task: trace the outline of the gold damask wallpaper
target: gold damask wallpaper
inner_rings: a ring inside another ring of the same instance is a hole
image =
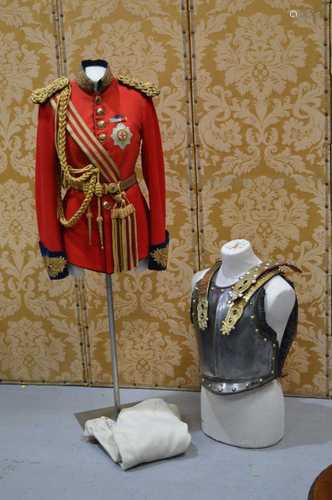
[[[160,85],[161,93],[155,102],[160,122],[165,156],[167,184],[167,223],[171,236],[168,272],[134,271],[112,276],[119,355],[120,384],[132,386],[198,388],[198,358],[194,331],[189,321],[190,287],[193,272],[211,265],[225,240],[241,237],[250,239],[258,256],[294,260],[302,269],[304,274],[295,278],[300,302],[300,322],[298,338],[289,358],[283,383],[287,393],[323,396],[329,396],[330,308],[330,139],[330,5],[324,1],[252,0],[172,0],[60,0],[33,2],[29,0],[0,0],[0,21],[3,52],[3,84],[0,120],[1,229],[0,322],[0,377],[3,382],[52,383],[111,385],[111,359],[108,335],[105,277],[87,270],[82,278],[50,282],[39,255],[34,205],[34,155],[36,111],[29,98],[31,91],[62,74],[72,77],[81,59],[102,57],[108,60],[114,72],[127,72],[140,79],[154,81]]]
[[[210,0],[196,3],[192,18],[195,46],[194,82],[196,155],[198,196],[201,209],[199,221],[199,245],[202,268],[212,263],[222,243],[235,238],[246,238],[252,242],[256,252],[263,260],[271,258],[294,261],[303,271],[302,275],[291,276],[297,287],[300,306],[298,337],[289,357],[285,370],[284,387],[288,393],[329,396],[327,360],[329,352],[331,299],[330,290],[331,259],[329,151],[331,110],[329,102],[330,89],[328,40],[328,3],[319,1],[264,0],[260,2],[239,0],[231,1]]]

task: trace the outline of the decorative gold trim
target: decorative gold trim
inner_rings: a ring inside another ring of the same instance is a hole
[[[36,104],[40,104],[45,102],[49,98],[56,92],[63,89],[69,85],[69,80],[65,77],[61,77],[56,79],[45,87],[37,89],[32,93],[31,98],[32,102]]]
[[[278,263],[263,262],[253,267],[246,273],[231,287],[231,292],[232,296],[227,314],[225,319],[221,325],[220,331],[222,335],[229,335],[239,320],[242,316],[246,304],[254,293],[269,280],[273,277],[284,273],[284,268],[289,268],[297,272],[301,272],[301,270],[293,264],[284,262]],[[206,330],[208,319],[208,294],[211,280],[220,267],[222,263],[221,259],[218,259],[213,266],[209,268],[200,280],[196,283],[195,287],[197,291],[197,325],[202,330]]]
[[[302,272],[295,265],[284,262],[277,263],[273,263],[266,261],[254,266],[250,269],[243,275],[241,279],[234,284],[232,288],[233,300],[237,299],[237,298],[242,296],[259,278],[261,276],[268,271],[273,269],[277,269],[282,270],[283,266],[290,268],[295,271]]]
[[[157,264],[166,269],[167,265],[168,257],[168,246],[167,246],[163,248],[158,248],[152,251],[150,254],[153,259]]]
[[[242,296],[242,294],[246,292],[256,281],[262,273],[274,266],[269,262],[263,262],[255,266],[250,269],[233,285],[232,290],[232,294],[234,299]]]
[[[229,335],[236,325],[242,316],[247,303],[255,292],[260,288],[268,281],[272,278],[280,273],[280,269],[277,268],[273,270],[264,274],[257,280],[253,280],[251,286],[246,293],[237,298],[232,301],[228,310],[225,320],[221,324],[220,333],[223,335]]]
[[[205,330],[207,328],[208,318],[208,301],[206,298],[202,298],[198,300],[197,309],[197,321],[198,325],[201,330]]]
[[[220,267],[222,263],[221,259],[218,259],[213,266],[208,269],[200,280],[196,283],[195,287],[198,293],[197,306],[197,312],[196,316],[199,329],[204,330],[207,328],[208,320],[208,292],[211,280],[215,273]]]
[[[302,272],[299,268],[292,264],[289,264],[285,262],[279,263],[274,263],[264,262],[259,265],[252,268],[237,282],[232,287],[231,292],[232,296],[230,305],[225,320],[221,323],[220,333],[223,335],[229,335],[230,333],[235,327],[237,323],[242,316],[245,306],[255,292],[276,275],[282,275],[285,269],[289,268],[297,272]]]
[[[127,86],[135,88],[135,89],[140,91],[150,97],[152,97],[156,96],[160,94],[160,90],[156,84],[149,82],[144,82],[131,77],[128,75],[119,74],[116,77],[120,83],[121,83]]]
[[[61,256],[57,257],[43,256],[44,262],[47,268],[48,273],[50,277],[55,278],[64,271],[67,261],[65,257]]]

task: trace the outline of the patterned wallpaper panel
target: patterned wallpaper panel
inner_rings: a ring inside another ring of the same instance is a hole
[[[283,383],[287,393],[328,396],[328,344],[331,338],[328,279],[330,270],[330,191],[328,147],[330,136],[328,45],[329,14],[325,3],[320,1],[256,0],[181,0],[74,0],[43,2],[2,0],[0,20],[4,59],[2,68],[4,81],[0,119],[1,231],[0,319],[0,378],[4,381],[110,385],[112,381],[108,332],[105,276],[88,271],[80,278],[49,282],[38,250],[33,191],[36,109],[29,101],[31,89],[42,86],[63,73],[72,78],[83,58],[106,58],[113,71],[129,73],[137,78],[159,83],[161,95],[154,99],[161,127],[167,177],[167,224],[171,237],[168,272],[135,271],[112,276],[121,385],[199,388],[198,359],[195,335],[189,321],[190,286],[193,272],[212,264],[224,242],[239,237],[249,239],[259,257],[292,260],[303,270],[302,275],[294,277],[300,299],[300,324],[298,338],[289,358]],[[142,188],[146,192],[139,165],[137,169]]]
[[[57,77],[57,68],[52,15],[47,0],[41,2],[2,0],[0,10],[0,25],[2,53],[2,92],[0,122],[0,198],[1,202],[0,219],[1,234],[0,315],[1,328],[0,343],[0,378],[6,381],[82,382],[82,366],[81,341],[76,319],[74,282],[70,280],[50,284],[37,245],[38,240],[34,207],[34,156],[36,107],[30,101],[31,89],[38,87],[42,83]]]
[[[199,2],[192,18],[195,49],[194,91],[196,101],[196,141],[198,145],[198,189],[202,211],[200,222],[200,248],[202,267],[208,266],[218,254],[222,244],[230,239],[243,238],[250,240],[256,253],[263,260],[271,258],[294,261],[304,272],[300,275],[290,275],[297,287],[300,305],[300,322],[297,340],[288,359],[283,384],[288,393],[327,395],[327,335],[331,334],[328,321],[329,305],[328,277],[330,248],[328,163],[328,148],[329,138],[327,117],[329,85],[325,68],[326,61],[324,3],[316,1],[290,2],[280,0],[220,2],[216,1]]]
[[[149,271],[132,271],[113,276],[113,294],[119,352],[120,383],[130,385],[186,386],[197,385],[197,371],[196,346],[189,326],[188,301],[192,273],[193,243],[188,178],[187,117],[187,98],[181,9],[166,1],[110,2],[91,1],[84,3],[72,0],[63,3],[64,33],[69,75],[74,74],[82,58],[103,58],[108,60],[114,73],[128,73],[140,79],[158,83],[161,89],[160,97],[154,99],[161,127],[166,166],[167,188],[167,223],[171,236],[168,271],[164,273]],[[96,273],[86,272],[85,294],[88,312],[87,325],[90,344],[89,374],[91,384],[106,384],[111,382],[110,348],[107,327],[105,277]],[[139,179],[143,179],[138,166]],[[142,189],[146,193],[145,187],[142,181]]]

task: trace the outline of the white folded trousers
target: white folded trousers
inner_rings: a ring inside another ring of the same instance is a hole
[[[122,409],[116,422],[106,416],[86,421],[84,435],[88,437],[93,436],[103,447],[115,462],[119,464],[125,470],[140,464],[171,457],[184,453],[191,443],[191,437],[188,431],[188,425],[180,420],[180,416],[176,405],[170,404],[159,398],[152,398],[143,401],[132,407]]]

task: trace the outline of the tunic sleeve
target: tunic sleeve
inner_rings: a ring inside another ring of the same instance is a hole
[[[62,233],[62,227],[58,219],[57,208],[57,198],[59,177],[57,165],[57,155],[55,145],[55,128],[53,111],[49,103],[47,102],[39,105],[37,131],[35,174],[35,201],[38,229],[40,251],[46,265],[50,279],[62,279],[68,275],[67,259],[65,254]]]
[[[165,188],[165,170],[160,130],[156,111],[152,99],[144,96],[143,125],[142,154],[142,171],[149,195],[150,216],[149,223],[150,236],[149,259],[148,268],[155,270],[166,270],[167,266],[169,241],[169,233],[166,227],[166,211]]]

